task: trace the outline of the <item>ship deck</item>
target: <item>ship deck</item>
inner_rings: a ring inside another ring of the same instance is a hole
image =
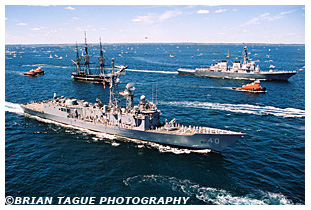
[[[43,113],[43,104],[41,103],[28,103],[30,104],[23,105],[21,105],[25,108],[35,111]]]
[[[160,127],[161,128],[150,130],[146,130],[146,132],[150,132],[167,134],[180,135],[186,135],[205,134],[222,134],[226,135],[235,134],[242,134],[237,132],[232,131],[219,129],[206,127],[196,128],[186,127],[182,128],[180,127],[176,127],[176,129],[172,130],[166,129],[164,126]]]

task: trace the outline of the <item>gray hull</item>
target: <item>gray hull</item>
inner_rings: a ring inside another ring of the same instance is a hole
[[[196,70],[178,69],[178,74],[183,75],[189,75],[205,77],[223,78],[234,79],[239,79],[254,80],[258,79],[259,80],[272,80],[285,81],[289,79],[292,76],[296,74],[296,72],[281,72],[283,71],[277,72],[278,71],[270,72],[261,72],[257,74],[258,73],[243,73],[223,72],[208,71],[200,70]]]
[[[192,135],[179,135],[160,133],[155,132],[151,131],[142,131],[130,129],[122,128],[115,126],[106,125],[99,123],[89,122],[82,120],[70,118],[66,118],[58,116],[35,111],[22,106],[25,113],[65,124],[90,130],[100,132],[111,134],[115,134],[119,136],[124,137],[141,140],[180,147],[195,149],[211,149],[212,151],[216,151],[221,152],[229,146],[233,144],[245,134],[240,133],[234,134],[205,134],[199,133]]]

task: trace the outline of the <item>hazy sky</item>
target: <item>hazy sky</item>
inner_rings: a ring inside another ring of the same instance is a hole
[[[147,6],[93,6],[71,5],[47,6],[11,6],[5,5],[5,44],[47,44],[83,42],[84,32],[86,30],[89,43],[97,43],[101,36],[104,43],[122,43],[127,42],[131,43],[180,42],[215,43],[305,43],[305,7],[301,5],[254,6],[224,5],[202,6],[181,5]]]

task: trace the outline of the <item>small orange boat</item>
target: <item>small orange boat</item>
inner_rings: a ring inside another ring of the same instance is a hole
[[[24,75],[29,76],[36,76],[40,74],[44,74],[44,72],[39,66],[37,69],[33,70],[33,69],[25,73],[24,74]]]
[[[40,74],[44,74],[44,71],[40,68],[42,67],[39,67],[35,70],[34,71],[35,73]]]
[[[260,81],[258,80],[257,80],[253,82],[242,86],[243,87],[234,87],[231,89],[243,91],[254,92],[266,92],[266,88],[265,87],[261,87],[260,85]]]
[[[27,71],[29,72],[24,73],[24,75],[29,76],[37,76],[37,72],[36,74],[35,70],[31,69],[33,70]]]

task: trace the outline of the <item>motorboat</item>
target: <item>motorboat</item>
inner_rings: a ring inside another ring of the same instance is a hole
[[[258,80],[257,80],[253,82],[242,86],[243,87],[232,87],[232,89],[241,91],[254,92],[266,92],[266,88],[265,87],[261,87],[260,85],[260,81]]]

